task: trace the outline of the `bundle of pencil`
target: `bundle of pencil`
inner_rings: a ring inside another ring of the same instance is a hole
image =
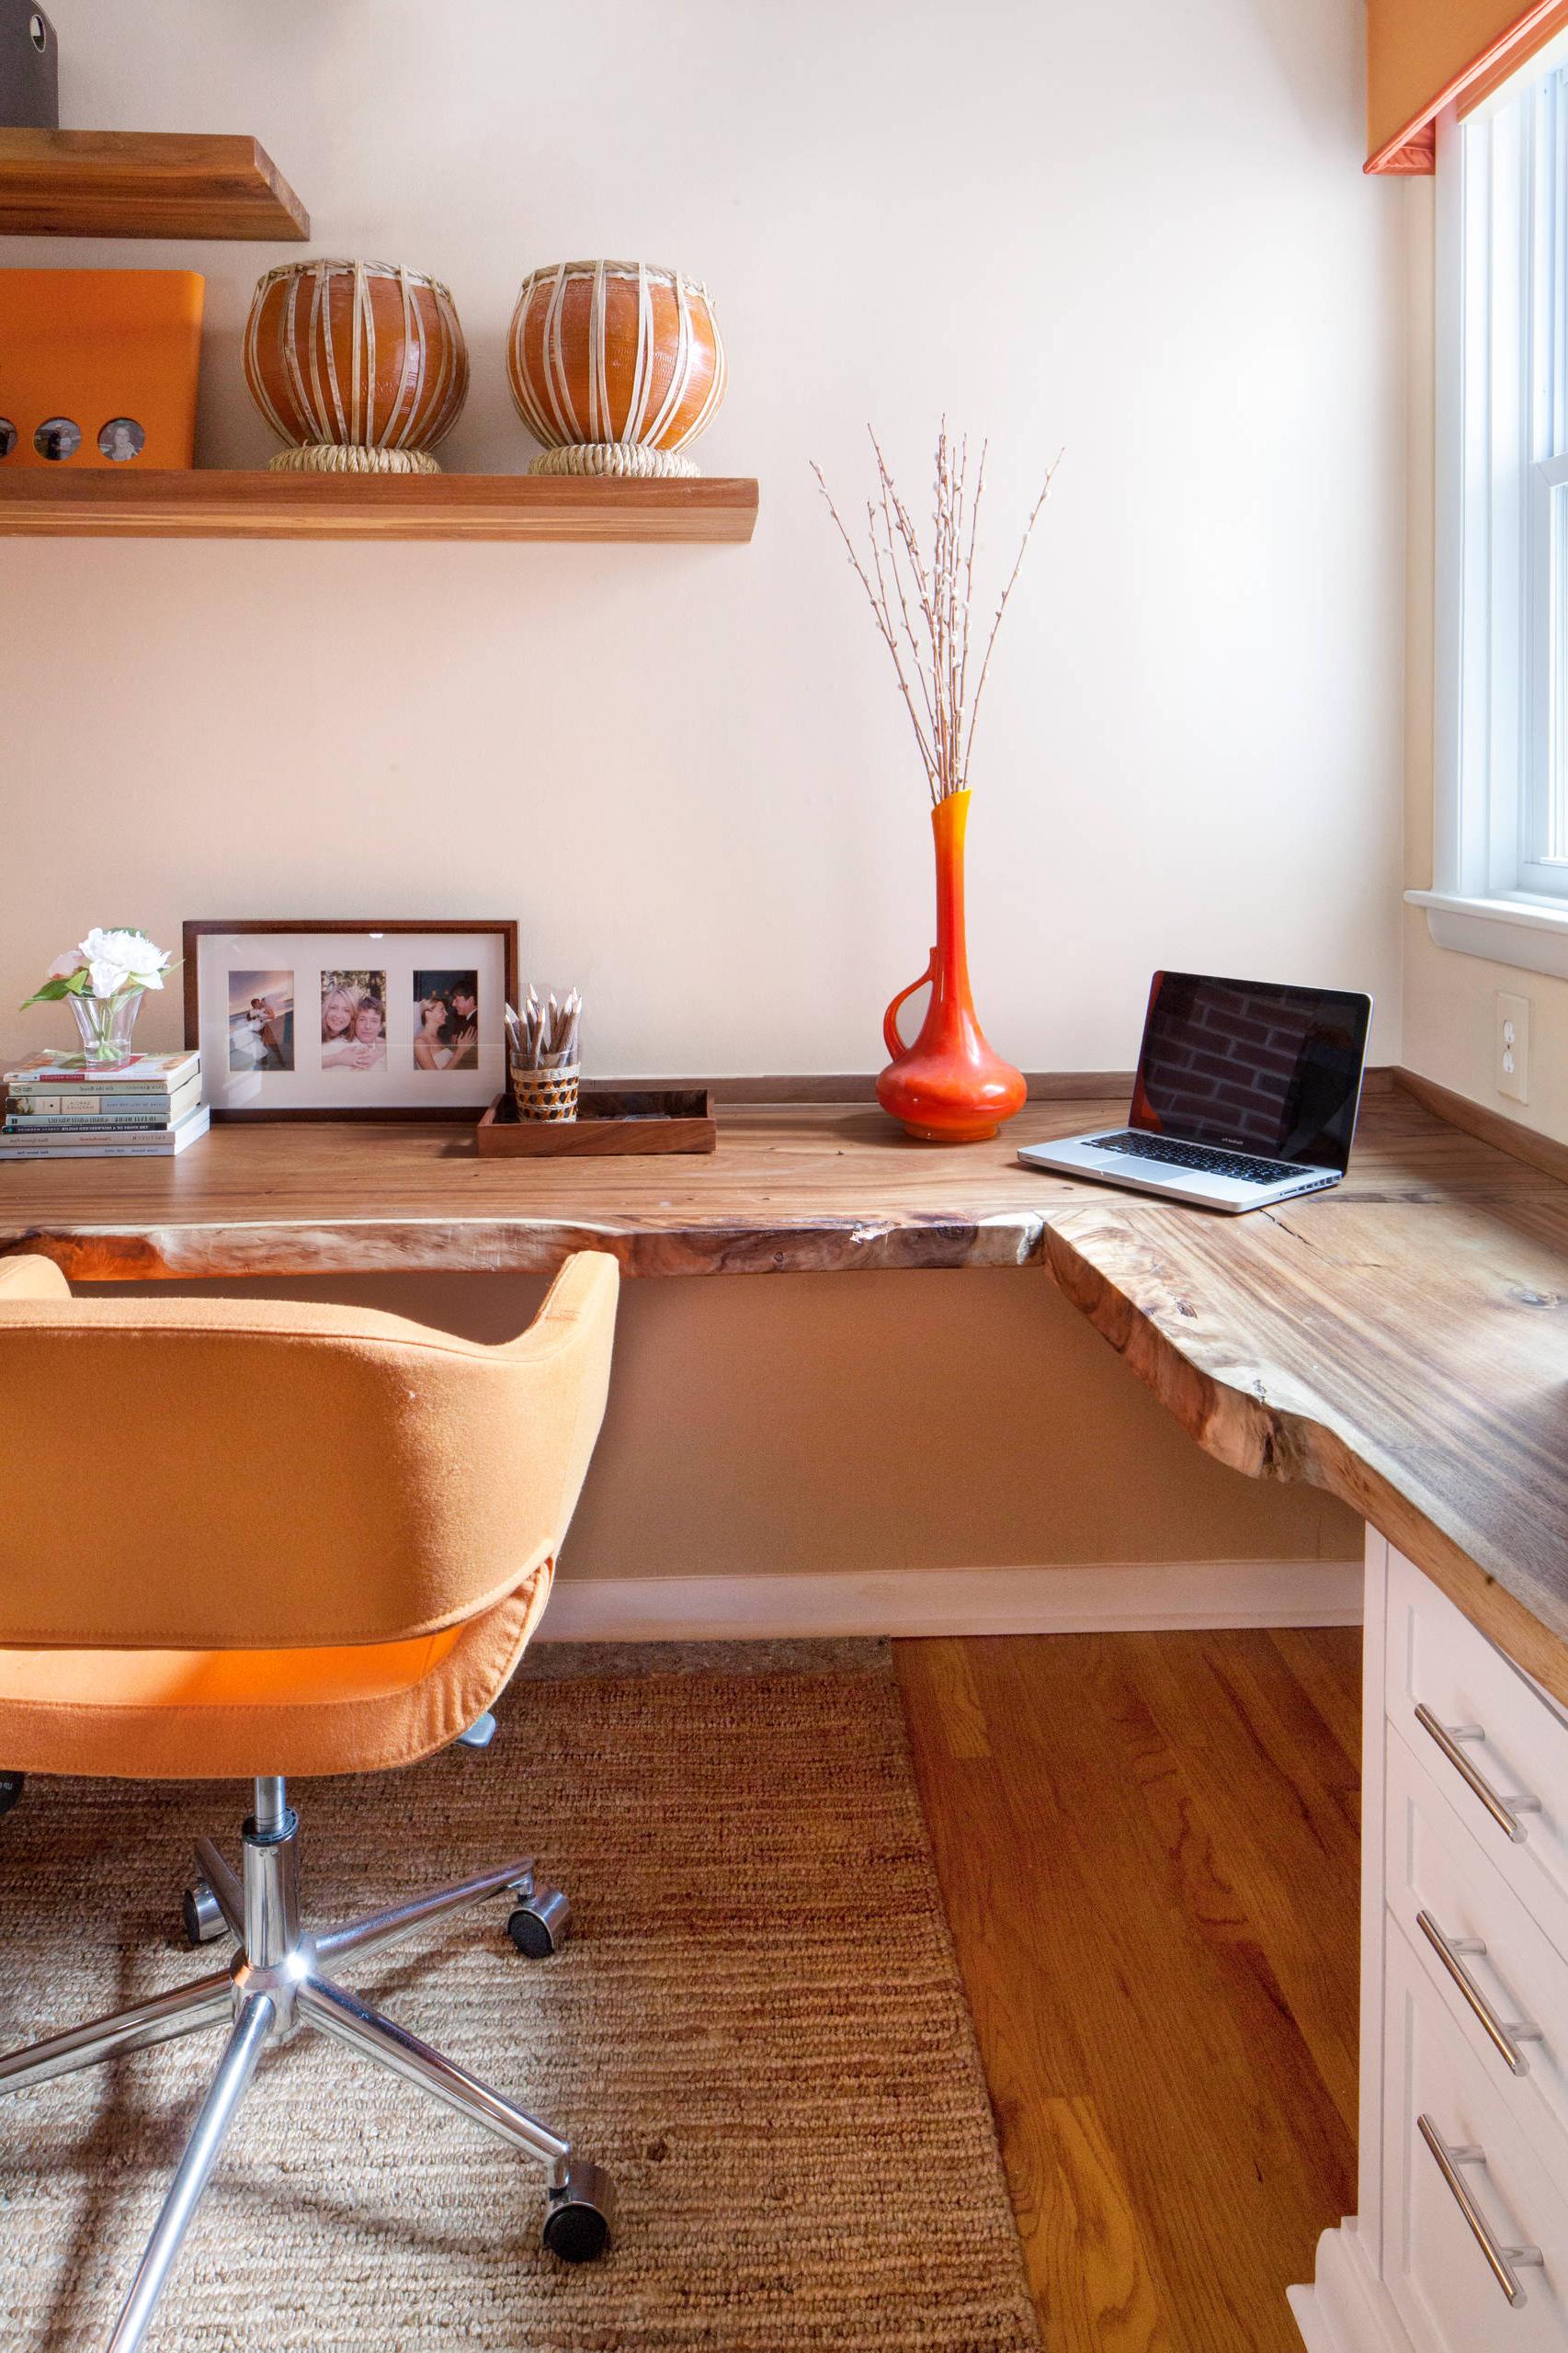
[[[506,1008],[510,1061],[516,1068],[540,1070],[574,1067],[578,1057],[578,1034],[582,1004],[581,992],[574,988],[561,1001],[552,992],[541,1002],[532,983],[520,1014],[509,1005]]]

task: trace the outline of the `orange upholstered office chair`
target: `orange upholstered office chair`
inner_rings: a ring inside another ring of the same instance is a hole
[[[111,2353],[137,2348],[262,2051],[309,2026],[335,2036],[543,2163],[546,2244],[570,2260],[601,2253],[612,2224],[609,2182],[561,2136],[340,1986],[336,1970],[439,1915],[493,1895],[513,1897],[512,1938],[525,1953],[551,1950],[565,1922],[564,1898],[537,1887],[527,1859],[354,1922],[309,1934],[300,1912],[296,1830],[285,1778],[406,1766],[460,1737],[487,1714],[536,1627],[603,1415],[619,1277],[609,1257],[586,1252],[568,1260],[530,1328],[503,1347],[473,1345],[387,1314],[317,1305],[73,1299],[58,1269],[40,1258],[0,1259],[0,1758],[12,1772],[255,1779],[239,1873],[204,1839],[186,1914],[193,1941],[232,1930],[239,1944],[230,1965],[171,1993],[0,2058],[0,2095],[171,2038],[227,2024],[227,2044],[109,2345]],[[90,1398],[95,1445],[134,1481],[135,1511],[117,1524],[80,1469],[71,1403]]]

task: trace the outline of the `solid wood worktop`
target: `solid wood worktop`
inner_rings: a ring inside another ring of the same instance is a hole
[[[412,1122],[224,1123],[174,1161],[107,1160],[0,1165],[0,1249],[43,1248],[75,1280],[430,1270],[551,1271],[574,1248],[604,1247],[638,1276],[1038,1264],[1046,1205],[1082,1190],[1017,1166],[1016,1143],[1048,1133],[1068,1133],[1108,1113],[1107,1105],[1076,1101],[1031,1107],[994,1144],[948,1150],[913,1142],[872,1104],[719,1105],[717,1153],[639,1158],[479,1158],[470,1127]]]
[[[1035,1173],[1017,1165],[1018,1143],[1120,1118],[1124,1102],[1033,1103],[994,1143],[943,1150],[906,1141],[872,1105],[722,1106],[715,1155],[610,1162],[479,1160],[469,1130],[405,1124],[236,1124],[220,1128],[176,1160],[0,1165],[0,1251],[44,1251],[75,1281],[445,1270],[546,1272],[576,1246],[609,1248],[634,1275],[1042,1266],[1210,1453],[1253,1476],[1309,1480],[1335,1493],[1409,1554],[1522,1664],[1568,1704],[1568,1184],[1459,1130],[1401,1092],[1368,1098],[1349,1179],[1336,1190],[1237,1220]]]

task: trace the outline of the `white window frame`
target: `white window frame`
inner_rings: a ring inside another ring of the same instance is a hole
[[[1559,900],[1568,897],[1568,834],[1562,797],[1551,789],[1568,756],[1568,667],[1561,654],[1568,637],[1564,556],[1568,554],[1568,455],[1536,460],[1530,470],[1530,655],[1527,683],[1528,760],[1523,796],[1523,835],[1518,865],[1523,890]],[[1560,404],[1564,398],[1561,362],[1552,370]]]
[[[1437,326],[1436,814],[1434,888],[1410,891],[1437,945],[1505,963],[1568,975],[1568,843],[1549,839],[1554,759],[1568,758],[1568,681],[1561,657],[1568,568],[1568,93],[1552,78],[1568,48],[1559,40],[1463,124],[1451,108],[1437,122]]]

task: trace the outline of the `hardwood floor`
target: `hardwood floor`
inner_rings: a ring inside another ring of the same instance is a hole
[[[1048,2353],[1301,2353],[1283,2290],[1311,2277],[1317,2234],[1355,2208],[1360,1634],[1356,1629],[900,1642],[894,1649],[938,1870],[986,2070]]]

